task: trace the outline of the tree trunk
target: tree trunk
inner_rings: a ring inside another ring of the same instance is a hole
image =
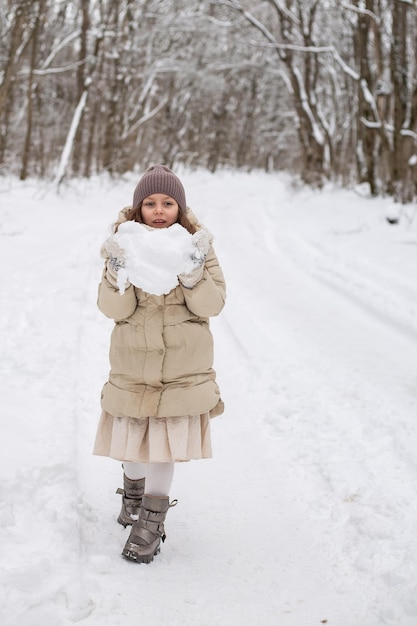
[[[408,142],[401,133],[406,122],[407,110],[407,99],[408,93],[407,76],[408,68],[406,47],[407,35],[407,7],[405,3],[399,2],[394,2],[392,13],[392,35],[391,58],[391,76],[394,90],[393,94],[394,104],[392,165],[391,178],[392,192],[396,202],[406,202],[409,194],[406,185],[409,151],[407,147]]]
[[[35,25],[32,34],[32,46],[30,60],[30,71],[28,80],[27,95],[27,117],[26,130],[20,175],[20,180],[26,180],[28,173],[32,134],[33,110],[35,93],[34,92],[34,70],[36,65],[41,17],[44,13],[44,0],[40,0],[38,4],[38,14],[35,21]]]
[[[375,129],[368,126],[367,122],[376,123],[371,101],[365,94],[374,92],[372,74],[370,69],[369,48],[369,39],[373,10],[373,0],[366,0],[365,10],[359,12],[355,37],[357,60],[359,67],[358,96],[358,131],[356,155],[358,163],[359,183],[369,183],[370,192],[372,196],[377,195],[376,167],[375,158],[375,144],[377,136]],[[359,6],[358,0],[355,5]]]
[[[76,74],[76,101],[79,102],[85,89],[87,54],[87,40],[90,27],[89,4],[89,0],[80,0],[81,4],[82,21],[80,36],[79,63]],[[72,164],[72,169],[76,175],[80,172],[82,165],[83,131],[82,118],[81,116],[74,141]]]
[[[3,79],[0,85],[0,118],[1,118],[6,102],[8,96],[11,83],[14,76],[15,69],[20,57],[23,53],[25,48],[29,42],[29,38],[25,41],[25,36],[27,29],[28,16],[32,2],[28,1],[20,2],[15,12],[15,17],[10,38],[10,44],[4,68]]]

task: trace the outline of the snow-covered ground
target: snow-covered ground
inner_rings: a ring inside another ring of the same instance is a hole
[[[215,246],[228,282],[227,307],[212,323],[216,352],[216,368],[227,412],[212,422],[214,459],[178,465],[171,495],[180,501],[167,515],[167,541],[152,565],[136,565],[119,557],[128,532],[116,523],[122,472],[119,462],[91,456],[99,410],[99,394],[108,372],[107,351],[112,324],[95,308],[102,263],[98,252],[121,208],[130,202],[137,175],[114,182],[106,178],[69,184],[58,196],[46,183],[3,180],[0,188],[1,312],[1,344],[0,623],[4,626],[126,625],[179,626],[321,626],[417,626],[417,218],[412,207],[407,207],[399,224],[390,226],[385,219],[391,202],[331,188],[319,194],[292,184],[286,177],[263,174],[178,172],[185,183],[189,205],[215,236]]]

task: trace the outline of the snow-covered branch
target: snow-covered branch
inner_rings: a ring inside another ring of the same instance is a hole
[[[383,129],[385,133],[394,133],[394,128],[391,124],[383,123],[380,121],[371,121],[363,117],[359,118],[363,125],[370,129],[380,130]]]
[[[68,65],[54,68],[41,69],[33,70],[32,75],[43,76],[51,74],[57,74],[66,72],[75,69],[81,65],[85,64],[89,59],[85,59],[81,61],[76,61]],[[18,75],[22,75],[22,76],[30,74],[30,69],[23,69],[18,72]]]
[[[266,70],[269,74],[275,75],[281,77],[284,82],[290,95],[293,95],[294,93],[290,78],[287,72],[281,69],[276,69],[276,67],[267,67]]]
[[[417,142],[417,133],[408,129],[402,129],[399,133],[403,136],[408,136],[412,138]]]
[[[263,34],[270,43],[275,47],[277,47],[277,43],[275,38],[272,33],[268,30],[266,26],[250,13],[238,2],[234,0],[222,0],[218,3],[232,8],[240,12],[244,17],[248,21]]]
[[[378,21],[377,17],[375,13],[364,7],[360,7],[350,4],[343,2],[341,4],[342,8],[344,8],[353,12],[357,13],[361,15],[367,15],[372,19],[376,21]]]
[[[170,98],[167,95],[159,104],[144,115],[138,120],[128,129],[122,135],[121,139],[124,140],[137,130],[139,127],[148,121],[153,117],[167,104]]]
[[[335,60],[340,66],[344,72],[356,81],[358,81],[360,77],[359,73],[352,69],[340,56],[336,49],[333,49],[332,53]]]
[[[298,18],[280,1],[282,0],[269,0],[270,4],[272,4],[281,15],[286,17],[289,20],[298,26],[300,26],[300,22]]]
[[[366,127],[370,129],[381,129],[382,127],[382,125],[380,121],[371,121],[363,117],[361,117],[360,120],[362,124]]]
[[[77,29],[59,42],[56,46],[55,45],[41,66],[41,70],[47,68],[60,50],[61,50],[71,42],[79,37],[80,33],[80,29]]]
[[[274,40],[274,43],[270,43],[251,41],[251,45],[256,46],[260,48],[265,48],[287,50],[298,52],[317,54],[328,52],[332,53],[334,50],[334,46],[305,46],[297,44],[292,44],[280,43]]]
[[[259,62],[247,60],[248,61],[244,61],[237,63],[226,63],[210,64],[210,71],[220,72],[232,70],[233,71],[242,71],[247,69],[252,68],[260,70],[265,69],[263,62]]]
[[[55,178],[55,183],[58,187],[62,181],[65,175],[65,171],[70,157],[74,140],[80,121],[84,109],[87,101],[88,91],[87,87],[83,92],[79,102],[74,112],[69,132],[68,133],[64,148]]]
[[[375,121],[380,126],[382,126],[377,107],[374,96],[369,89],[369,87],[366,80],[362,79],[360,82],[360,85],[362,93],[366,102],[371,106]]]
[[[293,73],[296,78],[298,85],[300,96],[301,105],[309,120],[312,128],[315,139],[318,145],[324,146],[324,137],[322,132],[318,125],[310,106],[310,105],[305,89],[304,81],[298,68],[293,66]]]

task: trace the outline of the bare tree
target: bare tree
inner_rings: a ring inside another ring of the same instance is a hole
[[[33,112],[35,95],[34,74],[38,58],[39,39],[42,23],[45,13],[45,0],[40,0],[33,3],[36,10],[36,14],[34,22],[34,26],[31,35],[30,66],[27,87],[27,96],[26,100],[27,106],[27,120],[22,159],[22,164],[20,174],[20,179],[25,180],[27,176],[29,164],[32,139],[33,117]]]
[[[416,196],[417,148],[417,5],[409,0],[211,0],[199,4],[188,0],[100,0],[32,1],[0,0],[0,160],[6,169],[25,178],[30,175],[53,176],[59,185],[65,177],[107,171],[113,176],[158,161],[175,165],[202,166],[214,171],[221,167],[284,169],[300,176],[306,183],[320,187],[327,178],[347,184],[368,183],[371,194],[391,194],[397,201],[408,202]]]
[[[393,128],[392,165],[391,183],[393,196],[397,202],[410,202],[415,194],[415,176],[409,176],[410,159],[416,139],[416,86],[417,74],[414,66],[414,75],[411,75],[410,61],[411,61],[409,46],[415,47],[415,30],[409,33],[410,21],[410,5],[404,2],[397,2],[393,4],[392,14],[391,74],[393,86]]]

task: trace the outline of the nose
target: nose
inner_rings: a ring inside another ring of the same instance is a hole
[[[162,213],[163,211],[163,207],[162,203],[158,202],[156,202],[155,205],[155,213]]]

